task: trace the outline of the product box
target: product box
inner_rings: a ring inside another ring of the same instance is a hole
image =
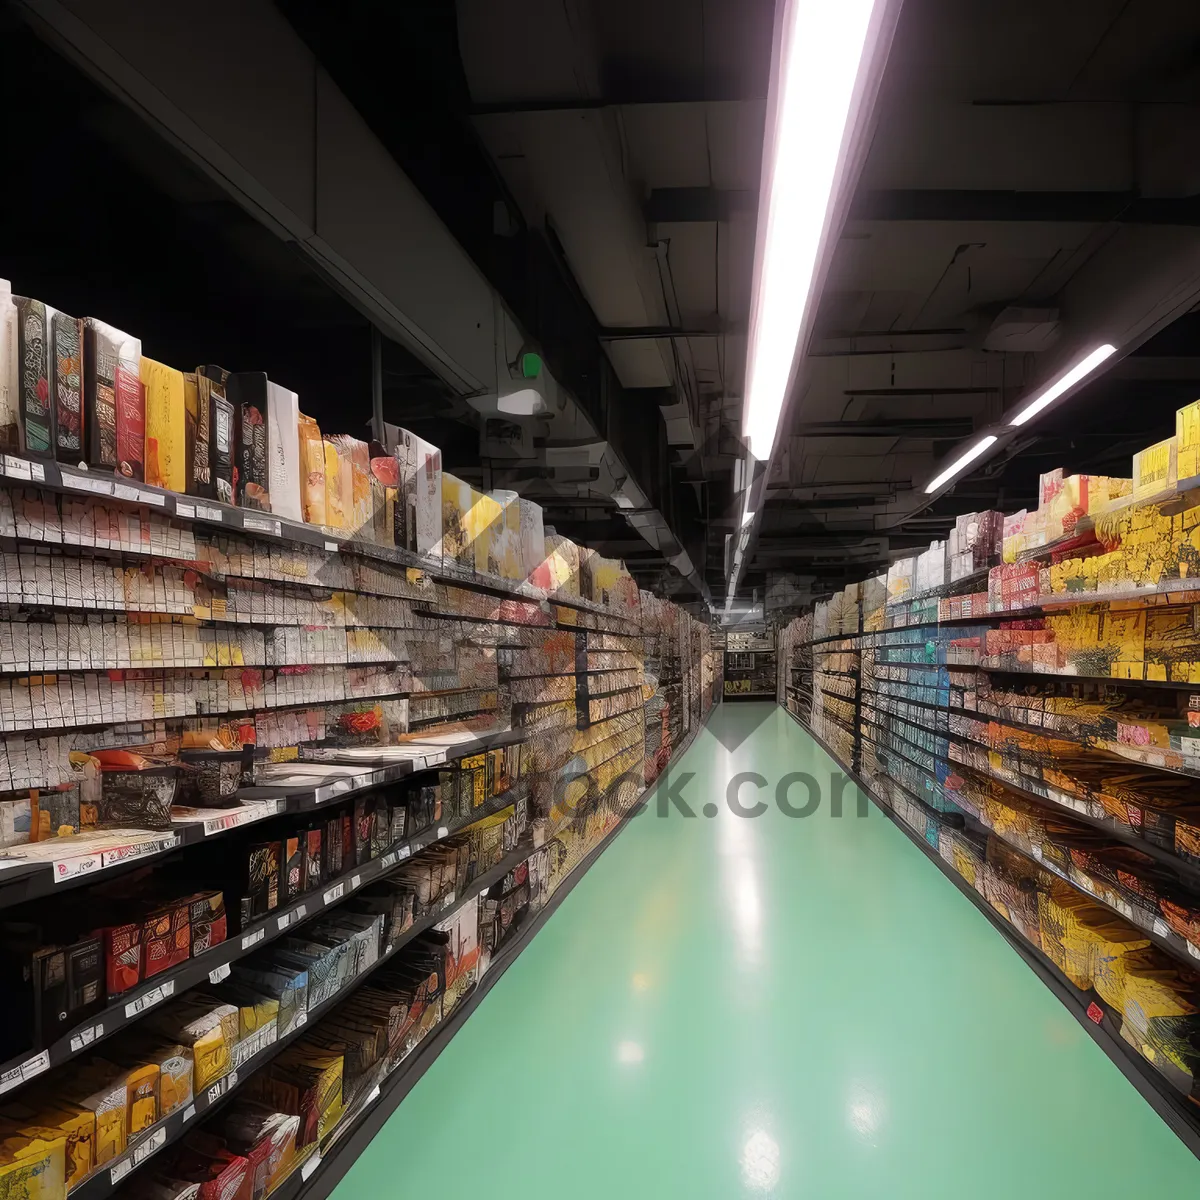
[[[80,464],[85,458],[84,441],[83,354],[83,321],[55,310],[50,319],[52,344],[49,358],[50,372],[50,389],[54,407],[55,451],[58,461],[74,465]]]
[[[324,438],[325,473],[325,506],[326,526],[333,530],[352,531],[353,503],[353,475],[349,449],[334,438]]]
[[[299,411],[297,394],[273,382],[268,382],[269,488],[271,500],[271,511],[282,517],[299,522],[304,520],[301,492],[301,470],[299,436]]]
[[[90,316],[84,323],[84,376],[83,409],[86,416],[86,434],[85,457],[89,466],[115,471],[118,465],[117,430],[117,400],[116,391],[118,364],[123,345],[131,339],[122,332]]]
[[[50,397],[50,373],[51,337],[47,307],[40,301],[23,297],[14,297],[17,309],[18,395],[24,452],[32,458],[50,458],[54,456],[56,441],[54,423],[55,409]]]
[[[148,979],[187,960],[191,951],[190,903],[185,899],[159,908],[147,916],[142,922],[143,978]]]
[[[409,456],[413,472],[412,517],[409,549],[423,556],[442,558],[441,546],[443,537],[443,510],[442,461],[440,449],[405,431],[404,435],[409,444]]]
[[[94,1163],[97,1168],[123,1153],[128,1141],[127,1114],[127,1093],[124,1080],[110,1069],[89,1061],[61,1077],[59,1103],[75,1106],[92,1114],[94,1121]]]
[[[230,373],[217,366],[208,365],[197,368],[197,382],[201,400],[207,393],[209,413],[210,459],[211,483],[208,490],[199,493],[229,504],[235,503],[236,495],[238,426],[234,407],[227,396],[225,382]]]
[[[317,421],[301,413],[298,417],[298,436],[300,467],[302,514],[305,522],[322,527],[327,524],[326,511],[326,472],[325,447]]]
[[[298,899],[303,891],[306,878],[304,859],[304,840],[301,832],[293,832],[283,838],[281,893],[281,900],[284,905],[290,904]]]
[[[1200,399],[1176,411],[1177,476],[1180,481],[1192,479],[1200,475]]]
[[[307,1021],[309,977],[307,967],[282,962],[275,947],[265,953],[248,960],[234,964],[232,979],[234,984],[247,986],[278,1003],[277,1038],[283,1038]]]
[[[470,485],[447,472],[443,472],[441,477],[442,497],[442,564],[449,568],[456,567],[474,573],[476,549],[473,543],[470,520],[472,501],[472,490]]]
[[[215,498],[215,489],[213,479],[213,436],[212,427],[213,409],[212,392],[215,385],[220,393],[221,387],[199,371],[185,375],[185,445],[187,449],[186,477],[188,494],[204,498]]]
[[[251,845],[246,851],[245,884],[241,900],[241,929],[265,916],[279,906],[282,874],[282,846],[279,841]]]
[[[519,533],[521,552],[521,577],[529,581],[533,587],[549,589],[549,571],[545,564],[545,536],[542,508],[533,501],[520,498],[518,502],[519,514]]]
[[[189,993],[149,1019],[148,1026],[191,1051],[194,1065],[193,1086],[197,1093],[205,1089],[231,1069],[234,1051],[240,1036],[240,1011],[233,1005],[218,1002],[199,993]]]
[[[186,492],[188,480],[187,469],[186,413],[184,377],[182,372],[143,356],[140,365],[140,378],[145,391],[145,441],[144,478],[147,483],[179,493]]]
[[[0,1196],[13,1200],[61,1200],[66,1194],[67,1180],[65,1146],[65,1138],[53,1138],[38,1142],[36,1150],[12,1156],[11,1161],[0,1160]]]
[[[1133,495],[1135,499],[1144,500],[1174,489],[1178,479],[1177,448],[1176,438],[1171,437],[1144,449],[1133,456]]]
[[[116,377],[116,431],[118,460],[117,472],[127,478],[139,481],[144,479],[145,427],[145,390],[141,378],[141,340],[130,338],[121,344],[118,354]]]
[[[270,479],[268,379],[264,372],[233,372],[226,382],[226,395],[233,408],[235,424],[236,466],[236,503],[241,506],[267,512],[271,512]]]
[[[143,927],[139,921],[102,928],[98,933],[103,946],[106,977],[107,996],[115,997],[135,986],[144,978],[144,965],[142,939]]]

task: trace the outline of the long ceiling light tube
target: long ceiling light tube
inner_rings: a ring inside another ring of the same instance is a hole
[[[999,439],[994,435],[989,435],[980,439],[926,485],[925,490],[927,494],[932,493],[954,477],[988,450]]]
[[[760,213],[743,431],[755,459],[767,461],[774,445],[798,343],[813,294],[822,237],[833,199],[856,85],[877,0],[789,0],[781,22],[779,65],[771,144],[764,147],[765,209]]]
[[[1023,425],[1084,379],[1116,352],[1117,347],[1106,343],[1096,348],[1058,379],[1050,385],[1008,420],[1009,425],[1015,427]]]

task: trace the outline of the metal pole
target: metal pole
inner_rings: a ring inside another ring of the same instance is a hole
[[[382,340],[379,329],[373,324],[371,330],[372,426],[373,437],[381,444],[385,444],[384,431],[383,398]]]

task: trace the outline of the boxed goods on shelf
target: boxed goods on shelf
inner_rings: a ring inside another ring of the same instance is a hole
[[[203,365],[186,372],[142,356],[139,340],[92,318],[82,324],[34,301],[10,309],[31,368],[48,388],[12,398],[0,500],[0,812],[0,977],[7,1017],[0,1046],[0,1189],[36,1186],[44,1200],[75,1192],[263,1196],[328,1147],[362,1112],[356,1106],[448,1015],[636,803],[651,756],[659,770],[710,710],[721,667],[708,630],[671,603],[639,592],[628,570],[545,527],[537,504],[443,473],[440,450],[400,428],[384,429],[384,447],[320,427],[300,411],[300,396],[260,373]],[[658,745],[647,736],[646,701],[655,694]]]

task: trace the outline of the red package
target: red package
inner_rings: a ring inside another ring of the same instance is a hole
[[[111,997],[119,995],[141,982],[143,968],[142,923],[134,923],[103,928],[97,935],[103,940],[107,994]]]

